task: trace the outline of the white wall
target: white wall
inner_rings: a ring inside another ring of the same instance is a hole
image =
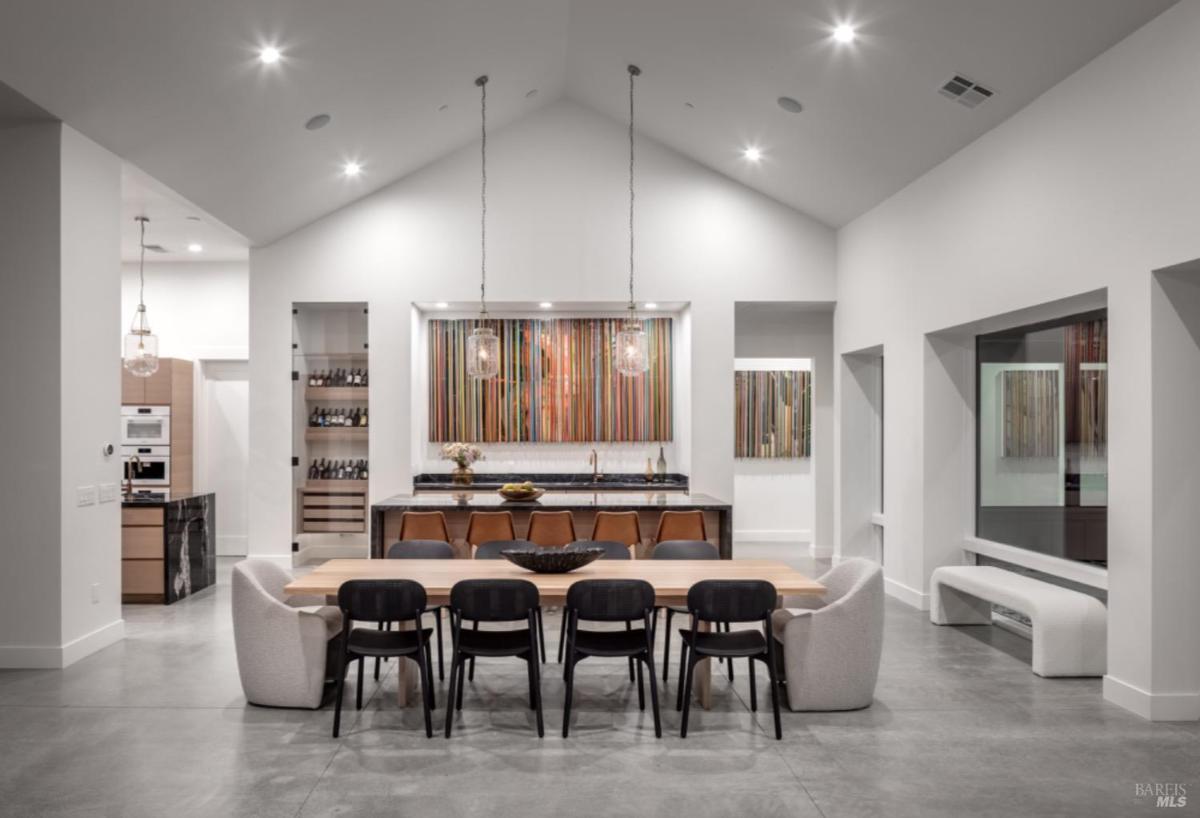
[[[249,263],[245,261],[209,262],[196,261],[155,263],[148,259],[146,266],[146,306],[151,326],[159,339],[161,356],[198,361],[204,359],[245,359],[249,354]],[[121,266],[121,316],[123,332],[127,330],[138,302],[138,264],[127,262]]]
[[[290,308],[292,301],[360,300],[370,302],[372,500],[411,490],[413,401],[410,372],[413,349],[413,302],[471,301],[478,293],[478,147],[470,146],[251,255],[251,450],[250,553],[281,554],[288,552],[292,501],[289,490]],[[834,235],[827,227],[647,140],[640,140],[638,174],[638,299],[689,302],[690,389],[675,399],[689,401],[691,416],[677,434],[677,461],[689,462],[693,489],[729,499],[733,491],[732,446],[728,444],[733,417],[734,300],[832,301],[834,289]],[[489,138],[489,296],[497,301],[621,302],[626,284],[627,246],[626,135],[622,124],[564,101],[539,111]]]
[[[811,553],[824,557],[832,554],[834,493],[833,450],[833,315],[831,305],[738,303],[736,313],[736,354],[739,359],[760,358],[804,358],[813,374],[812,399],[812,457],[798,460],[735,459],[734,526],[735,541],[805,543]]]
[[[1194,548],[1194,542],[1168,541],[1155,534],[1152,430],[1151,391],[1151,271],[1200,256],[1200,106],[1184,104],[1200,81],[1200,3],[1186,0],[1054,88],[1024,110],[839,233],[837,347],[839,354],[882,344],[885,360],[887,541],[889,589],[904,589],[921,605],[933,567],[951,558],[971,525],[954,487],[973,484],[973,447],[966,436],[973,422],[969,347],[948,349],[934,332],[1046,302],[1099,290],[1107,290],[1110,347],[1109,662],[1105,696],[1145,715],[1200,714],[1200,681],[1169,667],[1167,649],[1197,651],[1190,605],[1152,568],[1163,554]],[[1183,445],[1196,445],[1194,426]],[[854,478],[840,469],[839,481]]]
[[[19,389],[5,389],[6,455],[14,466],[7,470],[0,502],[6,524],[4,551],[8,563],[0,579],[0,667],[62,667],[121,638],[120,563],[119,460],[101,453],[105,444],[119,444],[120,358],[117,346],[95,342],[118,333],[120,160],[64,125],[52,124],[0,130],[0,208],[7,212],[0,231],[0,267],[4,272],[3,322],[6,372]],[[113,500],[98,503],[99,490],[106,486],[113,490]],[[76,502],[80,493],[90,500],[83,506]]]

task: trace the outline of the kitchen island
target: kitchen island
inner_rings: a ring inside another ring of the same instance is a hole
[[[530,512],[536,510],[558,511],[567,510],[573,512],[576,531],[580,540],[589,538],[595,511],[635,511],[639,513],[643,543],[637,556],[643,556],[651,545],[661,511],[699,510],[704,512],[708,539],[719,547],[721,559],[732,559],[732,508],[729,503],[704,494],[656,491],[593,491],[549,492],[535,501],[507,501],[494,491],[466,489],[455,492],[434,492],[393,496],[371,506],[371,558],[383,558],[386,546],[398,540],[402,514],[406,511],[442,511],[446,516],[451,538],[464,556],[462,541],[471,511],[511,511],[514,516],[518,538],[525,534]]]
[[[216,580],[215,495],[211,493],[173,493],[147,492],[124,496],[122,504],[122,601],[128,603],[152,603],[171,604],[214,584]]]
[[[495,490],[507,483],[520,483],[527,480],[548,491],[580,491],[584,492],[605,491],[651,491],[655,492],[672,491],[689,491],[688,475],[673,473],[653,476],[649,481],[642,473],[593,474],[589,473],[524,473],[475,473],[469,486],[455,483],[451,474],[424,473],[415,475],[413,479],[414,492],[432,491]]]

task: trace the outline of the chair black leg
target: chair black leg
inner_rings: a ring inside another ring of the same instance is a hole
[[[454,705],[458,711],[461,711],[463,701],[464,681],[466,658],[464,657],[459,660],[457,692],[457,700]],[[447,706],[451,704],[448,701]],[[471,660],[473,661],[473,656]]]
[[[473,681],[475,673],[475,657],[471,656],[470,661],[469,673],[467,677],[469,681]],[[479,630],[479,622],[475,621],[473,624],[472,630],[477,631]]]
[[[635,660],[633,657],[629,657],[628,663],[629,671],[629,678],[631,683],[635,681]],[[626,630],[631,632],[631,622],[627,621],[626,624]]]
[[[444,733],[447,740],[451,735],[452,725],[455,709],[453,705],[455,701],[455,688],[458,677],[460,658],[457,651],[452,651],[452,657],[450,672],[450,682],[447,694],[447,702]]]
[[[655,729],[656,738],[662,738],[660,711],[657,686],[657,675],[653,665],[652,656],[648,654],[646,660],[648,671],[651,700]]]
[[[422,689],[422,701],[423,713],[427,738],[432,738],[432,709],[431,698],[433,693],[431,680],[432,672],[430,657],[429,645],[425,643],[422,650],[417,653],[417,663],[419,667],[420,680]]]
[[[774,714],[775,735],[777,740],[782,740],[782,731],[780,711],[780,693],[778,681],[778,675],[774,663],[774,657],[772,653],[768,652],[768,672],[770,681],[772,702]]]
[[[529,662],[532,678],[532,693],[535,704],[538,738],[544,738],[544,726],[542,706],[540,691],[540,667],[538,647],[533,634],[531,632],[531,640]]]
[[[694,667],[696,663],[696,655],[694,650],[689,652],[690,654],[687,668],[686,681],[683,687],[683,704],[681,726],[681,738],[686,738],[690,709],[692,689],[694,673]]]
[[[335,715],[333,729],[333,737],[337,738],[339,734],[346,668],[346,655],[344,650],[339,650],[338,668],[339,670],[337,679],[335,701]]]
[[[438,673],[439,681],[444,680],[443,641],[442,612],[441,608],[437,608],[435,612],[438,665]]]
[[[636,664],[636,672],[638,691],[639,709],[645,711],[645,693],[644,688],[642,663],[631,657],[630,662]]]
[[[687,660],[688,648],[686,644],[681,644],[680,649],[680,668],[679,677],[677,685],[677,695],[676,712],[681,711],[683,706],[684,685],[687,665]]]
[[[576,658],[573,645],[569,645],[566,653],[564,674],[565,682],[563,725],[562,735],[564,739],[568,737],[573,693],[574,673]]]
[[[558,647],[557,660],[559,664],[563,663],[564,646],[566,630],[566,615],[565,612],[560,624],[560,633]]]
[[[424,646],[424,661],[428,669],[430,680],[432,681],[433,668],[432,663],[431,648],[427,641]],[[431,684],[428,687],[428,693],[429,707],[432,711],[436,709],[436,705],[435,686]]]
[[[356,697],[356,709],[362,710],[362,693],[364,685],[364,671],[365,657],[359,655],[358,660],[358,669]]]
[[[757,711],[756,681],[755,660],[753,656],[748,659],[748,669],[750,685],[750,706],[752,713]]]
[[[731,682],[734,680],[734,666],[735,662],[734,657],[727,657],[726,660],[728,667],[728,677]],[[726,633],[730,633],[730,623],[726,622],[724,625],[724,630]]]
[[[546,659],[545,639],[542,608],[538,606],[536,615],[537,625],[537,629],[540,651],[540,661],[544,663]]]
[[[671,623],[673,612],[670,608],[665,608],[664,637],[663,668],[664,666],[663,679],[665,685],[669,680],[670,652],[671,627]],[[681,671],[681,680],[682,678],[682,669]]]

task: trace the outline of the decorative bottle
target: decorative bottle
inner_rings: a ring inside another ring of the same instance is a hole
[[[660,481],[665,481],[667,473],[667,463],[665,459],[663,446],[660,447],[657,463],[657,475]]]

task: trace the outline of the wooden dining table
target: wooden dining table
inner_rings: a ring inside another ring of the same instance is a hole
[[[779,561],[769,560],[600,560],[566,574],[540,574],[529,571],[505,560],[426,560],[334,559],[317,566],[312,572],[296,578],[284,588],[285,593],[292,596],[324,595],[335,605],[338,590],[344,582],[354,579],[411,579],[425,587],[429,606],[448,604],[451,587],[462,579],[524,578],[537,586],[543,606],[562,606],[570,585],[582,579],[643,579],[653,585],[658,606],[685,606],[688,589],[696,582],[707,579],[758,579],[770,581],[780,595],[821,595],[826,590],[820,583]],[[711,703],[711,669],[709,660],[703,660],[695,668],[693,684],[698,704],[707,709]],[[399,664],[398,701],[402,707],[418,700],[414,696],[416,667],[403,659]]]

